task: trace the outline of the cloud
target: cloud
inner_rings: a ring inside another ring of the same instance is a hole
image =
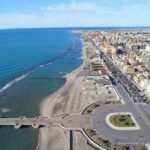
[[[56,12],[80,12],[87,11],[85,12],[89,11],[93,11],[94,10],[96,6],[94,4],[88,3],[84,3],[80,2],[80,3],[73,2],[69,4],[61,3],[63,4],[56,4],[50,5],[44,8],[42,8],[43,11]]]
[[[6,13],[4,14],[0,14],[0,28],[11,28],[26,27],[31,27],[36,25],[37,27],[39,22],[38,20],[40,19],[39,16],[33,13]]]
[[[116,7],[112,2],[108,1],[100,0],[97,3],[72,1],[71,3],[65,3],[51,4],[40,9],[38,13],[34,12],[19,13],[10,13],[0,14],[0,28],[22,27],[65,27],[69,26],[70,27],[75,26],[73,27],[82,26],[149,26],[150,24],[150,19],[146,19],[150,17],[150,12],[149,7],[150,3],[145,5],[140,4],[136,3],[136,4],[132,3],[132,5],[128,5],[127,0],[123,0],[123,5],[121,5],[121,1]],[[118,0],[114,0],[115,3]]]
[[[75,13],[87,15],[94,15],[98,17],[99,16],[106,15],[106,17],[109,16],[117,17],[118,16],[125,16],[130,18],[132,16],[145,16],[149,14],[150,10],[149,11],[150,3],[147,3],[146,5],[139,3],[132,3],[130,4],[128,0],[123,0],[122,3],[117,0],[114,0],[114,4],[110,1],[106,1],[100,0],[100,1],[96,3],[86,2],[80,2],[72,1],[72,2],[68,4],[66,3],[52,4],[40,9],[45,13],[58,13],[56,14],[65,13],[71,14],[70,13],[74,14]],[[148,0],[144,0],[146,1]]]
[[[69,3],[71,4],[61,3],[56,5],[51,3],[48,7],[42,8],[43,13],[51,15],[52,14],[56,15],[57,19],[60,16],[64,17],[64,21],[71,20],[74,22],[77,20],[80,26],[80,22],[84,23],[84,26],[90,26],[95,24],[95,26],[141,26],[150,25],[150,20],[149,22],[146,18],[150,17],[150,11],[149,9],[150,3],[147,3],[147,5],[139,3],[132,3],[129,6],[130,2],[127,0],[123,0],[122,3],[117,0],[114,0],[115,4],[112,3],[112,1],[107,1],[100,0],[100,1],[96,3],[84,2],[76,2],[76,1]],[[114,5],[116,4],[117,6]]]

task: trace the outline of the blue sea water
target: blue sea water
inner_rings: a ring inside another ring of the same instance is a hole
[[[0,117],[17,117],[22,116],[33,117],[39,115],[39,107],[42,99],[56,90],[66,82],[63,76],[70,72],[79,66],[82,62],[81,58],[81,54],[82,44],[80,38],[80,34],[71,33],[71,29],[15,29],[11,30],[0,30]],[[2,127],[4,128],[0,128],[0,150],[32,150],[36,148],[38,135],[38,130],[30,128],[26,128],[18,130],[11,128]]]

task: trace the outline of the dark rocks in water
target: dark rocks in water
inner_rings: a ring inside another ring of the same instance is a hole
[[[39,80],[53,80],[53,78],[51,77],[33,77],[30,79]]]
[[[63,77],[58,77],[54,78],[50,77],[33,77],[30,79],[39,80],[65,80],[65,78]]]
[[[73,51],[73,48],[69,48],[66,50],[70,51]]]

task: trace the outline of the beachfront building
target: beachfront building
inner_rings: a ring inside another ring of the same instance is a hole
[[[94,43],[95,42],[97,46],[99,46],[101,52],[105,53],[107,56],[111,58],[113,62],[120,70],[126,74],[129,74],[133,80],[140,88],[149,93],[150,89],[150,67],[149,69],[150,63],[150,33],[149,29],[148,31],[140,30],[142,31],[95,31],[89,34],[92,39]],[[104,74],[103,70],[106,70],[103,64],[98,64],[96,61],[91,63],[90,70],[93,74],[94,76],[94,72],[98,72],[100,74]]]

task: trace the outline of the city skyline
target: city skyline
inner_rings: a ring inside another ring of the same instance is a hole
[[[25,0],[20,1],[18,0],[12,0],[11,4],[10,1],[6,0],[0,0],[0,28],[20,28],[53,27],[131,27],[146,27],[150,26],[150,21],[147,19],[150,15],[149,9],[150,3],[148,0],[141,1],[137,0],[131,0],[133,1],[125,0],[121,1],[117,0],[109,1],[99,0],[101,1],[95,0],[91,1],[91,0],[86,1],[84,0],[78,1],[80,0],[65,0],[67,1],[61,0],[62,1],[54,0],[49,1],[47,0],[40,1],[40,0],[33,1]]]

